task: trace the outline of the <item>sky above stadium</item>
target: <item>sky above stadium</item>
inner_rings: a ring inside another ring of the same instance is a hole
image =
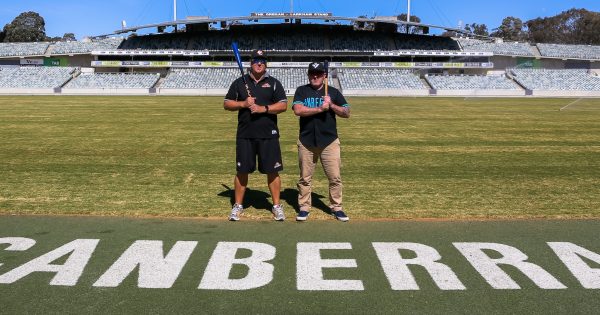
[[[10,22],[20,13],[28,11],[38,12],[46,20],[46,32],[48,36],[60,36],[69,32],[75,33],[77,39],[87,36],[110,34],[121,28],[121,21],[125,20],[128,27],[163,22],[173,20],[173,0],[115,0],[93,1],[71,0],[20,0],[16,1],[0,0],[0,27]],[[591,11],[600,11],[600,0],[504,0],[484,1],[467,0],[459,1],[437,0],[411,0],[411,14],[420,17],[423,23],[455,28],[460,24],[471,23],[486,24],[490,30],[499,26],[505,16],[516,16],[524,21],[538,17],[552,16],[572,8],[584,8]],[[379,0],[359,1],[337,0],[231,0],[227,1],[203,0],[177,0],[177,18],[182,19],[188,16],[208,16],[214,18],[246,16],[253,12],[290,12],[293,3],[293,12],[330,12],[337,16],[355,17],[365,15],[369,17],[398,15],[407,11],[407,0]]]

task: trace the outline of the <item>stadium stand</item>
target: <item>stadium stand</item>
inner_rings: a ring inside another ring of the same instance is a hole
[[[302,85],[308,84],[307,72],[306,68],[270,68],[269,73],[279,80],[282,84],[287,94],[291,94],[295,93],[296,88]]]
[[[600,46],[582,45],[573,45],[551,44],[547,44],[539,43],[535,46],[537,46],[542,56],[547,57],[569,58],[588,59],[593,59],[600,60]]]
[[[89,53],[96,50],[113,50],[118,48],[123,41],[123,39],[117,38],[111,38],[105,39],[92,41],[88,42],[78,41],[56,42],[51,45],[49,51],[51,55],[71,54],[84,53]]]
[[[425,77],[427,81],[434,89],[445,90],[470,90],[474,89],[489,90],[519,90],[519,87],[509,79],[504,76],[465,75],[429,75]]]
[[[158,73],[148,74],[126,73],[98,73],[96,74],[82,74],[71,81],[63,88],[68,89],[151,89],[158,80],[160,76]]]
[[[189,38],[184,34],[158,34],[160,35],[155,35],[133,36],[124,41],[120,44],[119,49],[187,49]]]
[[[425,36],[416,35],[408,34],[394,34],[394,40],[395,48],[399,50],[461,50],[457,42],[451,38],[447,37]]]
[[[503,75],[426,75],[424,79],[431,85],[434,90],[436,95],[443,96],[524,96],[526,92],[513,81]]]
[[[298,32],[293,32],[295,33],[285,34],[277,33],[272,35],[272,37],[260,37],[258,40],[258,47],[267,50],[325,50],[326,46],[326,37],[317,35]]]
[[[60,87],[67,82],[71,77],[76,68],[68,67],[20,67],[16,68],[3,68],[0,72],[0,89],[52,89]]]
[[[526,43],[514,42],[504,42],[500,43],[492,42],[487,42],[479,40],[471,39],[458,39],[458,40],[464,51],[487,51],[492,52],[497,55],[522,56],[535,56],[531,48],[530,44]]]
[[[50,44],[51,43],[45,42],[32,42],[30,43],[0,43],[0,57],[15,56],[40,56],[45,54]]]
[[[526,88],[533,91],[600,91],[600,77],[589,74],[587,70],[579,69],[556,70],[542,69],[512,69],[510,72],[515,80],[520,84]]]
[[[381,34],[365,31],[357,31],[353,32],[339,32],[333,35],[329,38],[331,50],[338,50],[342,51],[346,50],[351,51],[375,51],[379,50],[388,51],[392,48],[389,38]]]
[[[157,34],[132,37],[126,40],[120,45],[119,49],[176,49],[199,50],[229,50],[231,42],[237,42],[240,50],[249,50],[257,48],[280,51],[321,51],[325,50],[342,51],[369,51],[412,50],[460,50],[458,43],[451,38],[405,34],[390,35],[371,31],[355,31],[351,29],[343,28],[332,31],[325,28],[315,28],[314,32],[309,30],[289,29],[283,30],[270,27],[264,27],[252,31],[244,30],[225,31],[218,30],[187,34]]]
[[[161,85],[161,89],[228,89],[233,80],[240,76],[238,68],[211,68],[189,69],[178,69],[176,68],[171,70]]]
[[[276,18],[274,23],[259,23],[259,19],[211,21],[198,20],[174,32],[166,32],[163,26],[157,24],[159,34],[139,35],[133,33],[126,39],[101,39],[88,41],[21,43],[0,43],[0,63],[5,67],[0,74],[0,93],[22,93],[123,94],[224,95],[232,82],[240,75],[231,52],[231,43],[236,41],[246,63],[250,49],[262,48],[269,51],[269,72],[282,82],[288,95],[293,94],[296,88],[307,83],[305,63],[311,60],[331,59],[330,85],[341,88],[346,95],[414,96],[436,95],[459,96],[600,96],[599,70],[596,64],[600,57],[600,46],[541,44],[520,43],[444,37],[432,35],[399,33],[394,19],[384,19],[368,22],[358,19],[346,24],[326,19],[323,24],[285,18],[285,23]],[[39,67],[44,64],[78,66],[61,70]],[[546,67],[556,69],[590,69],[586,70],[530,70],[526,67]],[[18,65],[36,66],[25,70]],[[447,75],[466,72],[470,75]],[[436,73],[432,75],[419,76],[427,73]],[[124,34],[132,31],[124,29]]]
[[[231,42],[237,42],[240,50],[251,50],[254,46],[254,37],[250,36],[242,36],[231,33],[226,33],[222,31],[213,31],[199,34],[195,34],[189,38],[188,50],[231,50]]]
[[[230,86],[232,82],[240,76],[238,68],[202,68],[198,69],[172,69],[160,86],[160,93],[165,93],[174,92],[174,90],[183,90],[182,93],[189,94],[203,94],[202,91],[188,91],[191,90],[211,90],[215,93],[219,93],[224,94]],[[293,94],[296,88],[301,85],[307,84],[306,68],[269,68],[268,73],[278,79],[282,84],[286,90],[286,94]]]
[[[428,95],[429,91],[428,87],[414,74],[410,70],[400,69],[380,69],[376,68],[372,69],[358,68],[346,68],[337,70],[340,84],[345,94],[352,95]]]
[[[365,90],[372,89],[402,89],[406,90],[413,89],[423,89],[425,88],[424,84],[420,81],[418,76],[414,75],[410,70],[398,69],[373,69],[351,68],[347,68],[345,69],[338,69],[338,74],[341,86],[345,89],[361,89]]]

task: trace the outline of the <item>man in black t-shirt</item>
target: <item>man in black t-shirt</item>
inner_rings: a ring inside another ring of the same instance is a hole
[[[335,218],[344,222],[349,220],[342,207],[342,183],[340,171],[341,165],[341,158],[340,143],[337,132],[336,117],[350,118],[350,108],[341,92],[333,87],[328,87],[328,95],[325,95],[324,81],[325,77],[325,68],[323,64],[318,62],[314,62],[309,65],[308,74],[309,84],[297,88],[292,107],[295,114],[300,117],[300,125],[299,138],[297,143],[300,167],[300,178],[297,184],[299,194],[298,199],[300,210],[296,217],[297,221],[305,221],[309,214],[311,206],[311,184],[316,162],[320,159],[329,183],[329,193],[330,207]]]
[[[267,175],[268,185],[273,201],[272,211],[275,220],[282,221],[286,218],[280,200],[281,181],[278,172],[283,170],[276,114],[286,111],[287,107],[287,100],[284,88],[281,83],[266,72],[267,62],[265,53],[261,50],[254,50],[251,55],[251,63],[250,72],[245,76],[246,85],[242,77],[235,80],[231,85],[224,101],[224,109],[232,111],[238,111],[238,120],[236,142],[236,157],[237,173],[234,179],[235,195],[235,201],[229,217],[229,221],[238,221],[240,215],[243,211],[243,200],[248,181],[248,174],[254,172],[256,168],[256,159],[258,155],[258,171]]]

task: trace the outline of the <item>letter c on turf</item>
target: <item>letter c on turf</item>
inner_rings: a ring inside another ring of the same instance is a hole
[[[0,238],[0,244],[11,244],[4,250],[11,251],[25,251],[29,249],[35,245],[36,241],[32,239],[20,237],[3,237],[5,238]],[[0,266],[4,265],[0,262]]]

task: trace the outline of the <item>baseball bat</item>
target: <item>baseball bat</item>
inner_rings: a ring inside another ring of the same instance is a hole
[[[325,61],[324,61],[325,79],[325,96],[328,96],[328,77],[329,65],[327,60]]]
[[[238,48],[237,43],[233,42],[232,45],[233,52],[240,71],[243,80],[247,93],[248,97],[251,97],[251,95],[249,87],[247,81],[245,77],[244,70],[242,62]]]

